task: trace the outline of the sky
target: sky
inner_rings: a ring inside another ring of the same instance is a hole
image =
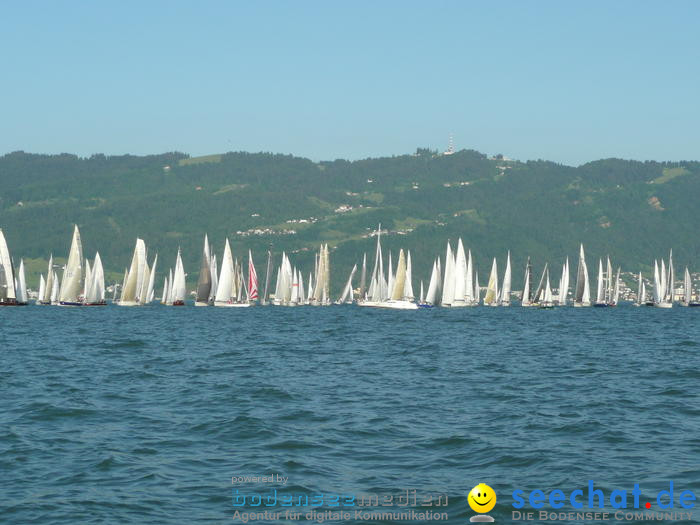
[[[452,134],[456,149],[467,148],[523,160],[541,158],[572,165],[609,157],[664,160],[700,159],[700,1],[653,2],[640,0],[570,2],[550,1],[214,1],[40,1],[5,2],[0,11],[0,154],[18,150],[40,153],[111,154],[147,154],[178,150],[194,156],[229,151],[288,153],[317,160],[352,159],[412,153],[418,146],[444,150]]]

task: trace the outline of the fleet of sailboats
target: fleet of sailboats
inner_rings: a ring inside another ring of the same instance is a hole
[[[383,253],[381,224],[376,232],[376,248],[372,271],[368,272],[367,254],[363,254],[358,287],[354,286],[358,270],[357,263],[353,266],[337,299],[331,300],[331,261],[329,244],[321,244],[314,258],[314,269],[306,274],[294,264],[289,254],[282,252],[279,264],[274,268],[272,252],[268,251],[264,287],[261,294],[252,251],[248,250],[247,257],[233,257],[230,241],[226,240],[220,265],[205,234],[196,286],[191,295],[195,306],[242,307],[270,304],[281,306],[327,306],[331,304],[406,310],[439,306],[453,308],[482,305],[494,307],[511,305],[513,296],[519,296],[521,306],[547,308],[568,306],[581,307],[610,307],[618,305],[623,287],[620,267],[614,268],[609,256],[599,259],[595,296],[593,301],[584,247],[580,245],[575,284],[570,296],[570,267],[568,256],[562,264],[557,287],[553,289],[549,264],[545,263],[536,287],[531,259],[527,257],[522,292],[512,292],[511,253],[506,252],[504,273],[500,274],[498,260],[493,258],[486,286],[482,289],[471,249],[466,249],[462,239],[447,243],[444,256],[433,259],[427,286],[421,279],[418,297],[414,295],[412,255],[409,250]],[[66,263],[60,266],[50,254],[46,273],[39,276],[39,288],[37,293],[27,290],[25,260],[20,258],[18,267],[14,265],[4,234],[0,228],[0,306],[29,304],[30,292],[37,305],[100,306],[107,305],[104,268],[99,251],[91,261],[84,257],[79,227],[75,224]],[[688,307],[700,306],[700,294],[694,290],[689,267],[684,269],[681,287],[676,288],[672,251],[667,259],[655,260],[651,296],[641,272],[636,275],[636,295],[628,290],[626,297],[634,295],[633,305],[670,308],[675,304]],[[130,265],[125,271],[121,285],[114,283],[114,303],[120,306],[142,306],[154,303],[158,254],[149,265],[147,248],[143,239],[137,239]],[[171,306],[183,306],[190,300],[182,254],[178,248],[174,265],[164,277],[160,303]]]

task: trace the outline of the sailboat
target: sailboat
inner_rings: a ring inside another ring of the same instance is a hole
[[[567,256],[564,264],[562,268],[562,274],[560,279],[558,293],[557,304],[561,306],[566,306],[568,293],[569,283],[569,261]]]
[[[129,269],[125,271],[125,273],[120,300],[116,303],[120,306],[140,306],[151,301],[154,294],[153,290],[155,279],[155,269],[157,258],[157,254],[154,259],[154,263],[152,269],[147,262],[147,251],[145,243],[142,239],[137,238],[136,244]],[[168,280],[170,292],[172,292],[173,279]],[[169,304],[170,297],[166,297],[165,303]]]
[[[330,293],[330,264],[328,243],[320,247],[317,260],[318,260],[316,271],[314,291],[310,304],[317,306],[327,306],[331,304]],[[302,279],[299,275],[298,280]]]
[[[355,274],[357,269],[357,265],[355,264],[352,269],[350,273],[349,277],[343,290],[340,296],[336,302],[337,305],[344,304],[353,304],[353,295],[352,280]]]
[[[452,301],[450,305],[452,307],[463,307],[467,306],[467,261],[461,237],[458,241],[457,251],[454,259],[453,276],[454,281],[453,288],[454,289]]]
[[[613,281],[612,264],[608,255],[605,270],[603,264],[602,259],[599,259],[599,266],[596,301],[594,307],[603,307],[616,306],[617,302],[615,297],[616,293],[619,294],[619,278]]]
[[[545,301],[545,292],[546,288],[545,286],[546,280],[549,276],[548,267],[548,263],[545,263],[541,278],[532,299],[532,304],[539,306]]]
[[[455,280],[456,264],[455,259],[452,253],[451,246],[448,240],[446,251],[444,269],[442,292],[441,306],[446,307],[451,307],[455,301],[455,286],[456,278]]]
[[[252,256],[252,252],[249,248],[248,261],[248,298],[250,303],[254,303],[258,301],[259,297],[258,286],[258,279],[253,260]]]
[[[38,294],[37,304],[44,305],[51,305],[51,296],[53,288],[54,279],[53,258],[52,253],[49,258],[47,274],[45,281],[43,291],[40,286],[39,296]]]
[[[674,275],[672,259],[672,251],[671,251],[669,259],[668,273],[665,264],[665,262],[662,258],[660,272],[657,260],[655,262],[654,285],[654,306],[661,308],[671,308],[673,304],[674,294]]]
[[[23,306],[28,304],[28,298],[26,284],[25,272],[23,259],[20,259],[20,264],[18,270],[16,282],[16,298],[17,302],[16,305]]]
[[[511,294],[511,269],[510,252],[508,251],[507,255],[507,259],[505,272],[499,298],[498,304],[501,306],[510,306],[511,302],[510,296]]]
[[[521,306],[526,307],[533,306],[533,299],[534,297],[532,291],[532,267],[530,258],[528,256],[525,270],[523,291],[521,298]]]
[[[419,302],[419,307],[424,308],[433,308],[436,304],[440,286],[441,279],[440,264],[440,260],[438,257],[433,263],[431,275],[426,295],[424,299]]]
[[[208,306],[210,303],[210,299],[212,284],[212,276],[211,272],[212,268],[211,261],[211,253],[207,235],[205,233],[204,243],[196,292],[195,306]]]
[[[379,224],[377,232],[377,241],[374,265],[370,282],[366,295],[358,300],[357,305],[363,307],[375,307],[379,306],[389,298],[388,287],[383,268],[383,258],[381,244],[381,224]]]
[[[55,305],[59,305],[59,295],[61,283],[58,275],[56,271],[52,269],[52,284],[50,298],[50,303],[48,304]]]
[[[498,286],[497,263],[496,258],[494,258],[485,296],[484,297],[484,305],[491,306],[498,306]]]
[[[465,299],[467,306],[478,306],[480,298],[480,293],[478,285],[478,276],[475,280],[475,267],[473,262],[471,250],[469,249],[467,259],[466,286],[466,295]]]
[[[84,298],[81,294],[84,290],[83,259],[82,246],[79,229],[77,225],[75,225],[68,258],[63,275],[59,295],[59,305],[64,306],[82,306]]]
[[[164,282],[163,289],[161,297],[161,304],[166,305],[168,301],[170,293],[170,284],[172,281],[172,270],[170,270],[169,275],[164,278]]]
[[[680,302],[681,306],[694,307],[700,307],[700,302],[696,300],[693,300],[692,281],[688,267],[686,266],[684,274],[683,297],[682,301]]]
[[[587,307],[591,306],[590,295],[590,286],[588,272],[585,259],[583,244],[580,244],[580,252],[577,272],[577,276],[573,307]]]
[[[360,284],[358,292],[358,300],[363,300],[365,296],[366,290],[366,278],[367,276],[366,251],[363,255],[362,269],[361,271]]]
[[[543,296],[539,303],[539,308],[550,309],[554,307],[553,296],[550,284],[549,272],[546,268],[546,287],[545,285]]]
[[[12,261],[6,240],[2,229],[0,229],[0,306],[17,306],[17,300],[15,288],[15,281]]]
[[[35,303],[36,304],[42,304],[41,301],[44,296],[46,292],[46,282],[44,277],[43,274],[40,274],[40,280],[39,289]]]
[[[99,252],[96,252],[92,268],[89,272],[89,277],[86,276],[84,306],[102,306],[106,305],[105,292],[104,271]],[[89,264],[86,260],[86,267],[89,268]]]
[[[181,249],[178,247],[177,257],[169,294],[168,305],[175,306],[184,306],[186,297],[186,276],[181,256]]]
[[[408,255],[408,264],[403,249],[400,249],[395,279],[393,281],[393,289],[389,300],[381,304],[380,307],[395,309],[417,309],[418,305],[414,302],[411,280],[410,261],[410,251]]]
[[[646,304],[646,293],[645,284],[640,271],[638,277],[638,285],[637,296],[636,300],[633,304],[638,307]]]
[[[215,299],[214,306],[223,307],[234,307],[249,306],[249,303],[240,303],[238,291],[239,283],[239,279],[228,239],[226,239],[225,247],[221,267]]]

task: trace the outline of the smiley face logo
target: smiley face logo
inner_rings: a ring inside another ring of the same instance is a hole
[[[471,490],[468,495],[468,502],[472,510],[480,514],[484,514],[487,513],[493,509],[497,500],[495,491],[489,486],[483,483],[480,483]]]

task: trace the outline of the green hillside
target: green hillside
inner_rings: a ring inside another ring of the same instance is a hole
[[[137,235],[145,239],[151,255],[159,253],[159,271],[173,265],[178,246],[182,247],[189,282],[196,279],[203,236],[206,231],[220,258],[226,236],[231,240],[235,256],[252,249],[262,276],[266,250],[292,252],[292,261],[308,271],[313,267],[313,252],[321,241],[332,246],[331,263],[334,289],[341,287],[353,263],[360,262],[363,251],[373,254],[374,240],[368,236],[378,223],[390,231],[384,246],[393,250],[403,247],[412,249],[415,281],[426,279],[434,255],[443,255],[446,241],[461,237],[474,255],[484,283],[493,255],[503,264],[507,249],[512,252],[516,290],[526,256],[531,256],[537,269],[548,259],[557,273],[565,255],[575,259],[579,241],[585,244],[589,261],[608,253],[627,271],[648,270],[655,257],[665,256],[672,247],[676,264],[700,268],[699,223],[695,205],[700,195],[700,162],[661,163],[606,159],[575,168],[546,161],[516,162],[464,150],[448,156],[420,148],[416,154],[354,161],[338,160],[318,163],[288,155],[232,153],[195,158],[179,153],[145,156],[109,156],[40,155],[17,152],[0,157],[0,222],[15,259],[31,259],[29,284],[33,286],[50,253],[65,258],[74,222],[80,226],[85,252],[91,259],[98,249],[111,279],[118,280],[129,262]]]

